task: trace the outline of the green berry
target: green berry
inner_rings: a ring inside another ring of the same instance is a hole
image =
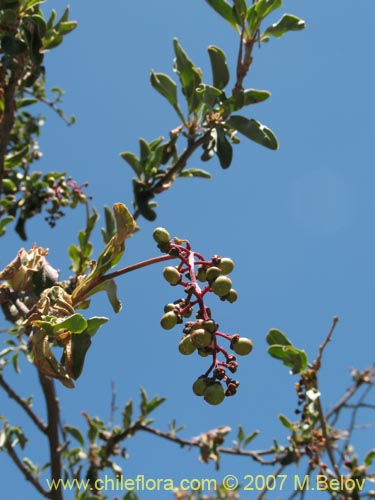
[[[163,243],[167,243],[171,240],[169,232],[164,228],[160,227],[159,227],[153,231],[153,237],[156,242],[160,244]]]
[[[231,343],[231,349],[237,354],[242,356],[250,354],[253,348],[253,344],[251,340],[247,338],[243,337],[234,337]]]
[[[210,355],[211,354],[210,349],[204,348],[200,348],[202,349],[198,349],[198,354],[202,357],[206,357]]]
[[[205,375],[202,375],[195,381],[192,387],[194,394],[196,394],[198,396],[203,396],[205,391],[207,388],[207,379]]]
[[[219,266],[223,274],[226,275],[230,274],[233,271],[234,267],[234,263],[232,259],[228,258],[222,258],[220,262]]]
[[[224,399],[225,397],[225,392],[220,382],[214,382],[214,383],[208,386],[204,392],[204,400],[208,403],[212,405],[217,405],[221,403]]]
[[[181,278],[181,274],[180,273],[176,268],[172,266],[167,266],[169,267],[165,267],[163,271],[163,275],[167,282],[171,284],[172,285],[176,285],[180,282]]]
[[[164,306],[164,312],[166,313],[172,311],[176,308],[176,305],[173,303],[169,303]]]
[[[217,277],[221,275],[222,272],[220,268],[212,266],[213,267],[209,267],[206,272],[206,280],[210,283],[214,281]]]
[[[219,276],[211,285],[213,292],[217,295],[221,297],[229,293],[232,287],[232,281],[226,276]]]
[[[210,319],[205,321],[204,320],[203,326],[204,324],[204,327],[208,332],[213,333],[218,329],[218,325],[214,320]]]
[[[196,276],[198,281],[203,282],[205,282],[207,280],[206,275],[206,269],[202,266],[201,265],[198,269],[197,275]]]
[[[192,340],[191,335],[186,335],[180,340],[178,348],[180,353],[184,355],[189,355],[193,353],[197,347],[193,344]]]
[[[211,343],[212,337],[211,333],[203,329],[192,330],[194,331],[191,334],[192,340],[194,344],[197,348],[202,348],[206,347]]]
[[[172,329],[177,323],[177,318],[176,314],[173,311],[169,311],[163,315],[160,321],[160,323],[163,329],[168,330]]]
[[[231,289],[227,295],[226,294],[225,298],[228,302],[233,303],[238,299],[238,294],[236,290],[232,289]]]

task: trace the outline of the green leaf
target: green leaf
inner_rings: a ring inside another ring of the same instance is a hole
[[[66,21],[58,24],[56,28],[59,34],[64,36],[69,33],[73,31],[76,28],[78,23],[75,21]]]
[[[222,91],[221,90],[210,85],[205,84],[201,84],[196,88],[196,92],[200,97],[201,101],[203,102],[212,109],[219,101],[219,99],[222,95]]]
[[[364,463],[366,467],[370,467],[375,459],[375,449],[374,449],[370,451],[369,451],[366,455],[364,459]]]
[[[284,14],[281,19],[266,29],[265,31],[261,36],[261,38],[265,37],[269,35],[279,38],[289,31],[298,31],[304,29],[306,26],[306,22],[297,17],[293,15],[289,14]]]
[[[243,427],[240,424],[238,427],[237,439],[240,443],[245,439],[245,435]]]
[[[246,16],[247,12],[247,5],[245,0],[233,0],[234,5],[233,7],[239,24],[242,26]]]
[[[140,162],[138,157],[134,153],[128,152],[124,152],[120,153],[120,155],[131,167],[137,176],[138,177],[142,176],[141,175],[143,170]]]
[[[141,397],[140,409],[142,417],[144,417],[151,413],[153,411],[159,406],[167,399],[163,397],[160,397],[156,396],[151,399],[152,400],[148,400],[146,391],[142,388],[140,389]]]
[[[109,320],[108,318],[104,317],[92,317],[87,320],[87,328],[85,331],[90,337],[94,336],[101,326],[108,322]]]
[[[76,313],[66,318],[62,321],[53,325],[52,329],[55,334],[61,329],[66,329],[75,334],[79,334],[86,330],[87,326],[87,320],[81,315]]]
[[[14,217],[12,216],[6,216],[8,217],[3,217],[0,221],[0,236],[1,236],[5,235],[7,223],[8,224],[14,220]]]
[[[126,404],[126,405],[122,413],[123,421],[123,426],[125,430],[129,428],[131,426],[133,411],[133,404],[132,400],[129,400]]]
[[[226,62],[226,56],[224,52],[219,48],[212,45],[208,47],[208,51],[210,59],[212,72],[213,76],[213,87],[220,89],[224,89],[229,82],[230,76],[228,68]]]
[[[238,115],[233,115],[225,122],[228,126],[236,130],[248,138],[259,144],[272,150],[278,150],[278,142],[276,137],[272,131],[267,127],[259,122],[253,119],[248,119],[242,116]]]
[[[293,430],[293,426],[291,422],[282,414],[279,414],[278,417],[279,421],[281,422],[283,426],[290,430]]]
[[[233,150],[231,145],[227,138],[225,133],[222,127],[217,127],[217,133],[216,152],[220,162],[221,167],[224,169],[228,168],[231,164],[233,156]]]
[[[106,280],[91,290],[85,297],[89,297],[101,291],[107,292],[106,293],[109,301],[113,309],[116,314],[120,312],[122,308],[122,304],[117,295],[117,283],[113,280]]]
[[[104,243],[108,243],[111,238],[114,234],[115,232],[115,220],[112,211],[109,207],[105,205],[104,208],[104,212],[106,227],[101,229],[104,242]]]
[[[71,351],[67,357],[65,351],[61,361],[62,364],[65,364],[67,371],[72,379],[78,379],[82,372],[86,355],[90,347],[92,342],[91,337],[87,332],[83,332],[82,334],[78,335],[72,335],[71,340],[70,347]]]
[[[43,41],[43,50],[50,50],[57,47],[58,46],[63,42],[63,36],[53,29],[53,30],[49,31]]]
[[[243,443],[243,446],[246,447],[255,437],[259,435],[260,431],[256,430],[257,431],[253,431],[250,435],[246,437]]]
[[[258,103],[264,101],[270,97],[271,93],[265,90],[249,89],[248,89],[244,91],[244,105],[250,105]]]
[[[99,278],[118,263],[124,253],[125,245],[125,240],[131,236],[136,231],[136,223],[127,207],[121,203],[114,203],[113,210],[116,223],[116,231],[99,256],[95,265],[91,271],[80,283],[74,290],[71,296],[73,301],[78,296],[82,298],[93,289],[93,280],[99,283]]]
[[[273,345],[268,348],[268,353],[273,357],[282,361],[283,361],[284,365],[291,368],[292,374],[296,374],[306,369],[308,362],[308,360],[305,352],[301,350],[297,349],[293,346],[287,345]]]
[[[232,6],[225,0],[206,0],[206,4],[207,3],[220,15],[228,22],[229,22],[238,32],[236,19],[232,9]]]
[[[35,6],[41,4],[45,2],[47,0],[28,0],[27,5],[27,9],[30,9]]]
[[[84,446],[84,438],[79,429],[76,427],[68,425],[64,425],[64,430],[78,441],[81,446]]]
[[[280,330],[276,329],[271,329],[268,333],[266,337],[267,343],[270,345],[292,345],[292,344],[286,336]]]
[[[171,105],[175,108],[178,104],[177,97],[177,84],[167,75],[163,73],[156,73],[151,70],[151,76],[150,78],[151,84],[162,96],[166,98]]]
[[[38,102],[38,99],[34,98],[25,98],[17,100],[17,109],[28,106],[34,104]]]
[[[202,178],[211,179],[211,175],[210,173],[206,171],[201,169],[192,168],[190,169],[184,170],[177,176],[182,177],[197,177]]]
[[[264,19],[266,17],[272,12],[278,8],[282,7],[282,0],[258,0],[255,4],[255,8],[256,12],[259,17]]]
[[[252,36],[256,33],[257,29],[258,30],[260,19],[256,11],[256,4],[252,4],[247,11],[246,17],[247,27],[247,31],[251,37]]]
[[[180,44],[177,38],[174,37],[173,44],[176,57],[175,61],[174,70],[179,76],[182,87],[182,91],[187,101],[189,114],[191,113],[199,107],[200,101],[196,93],[196,89],[202,82],[202,75],[201,70],[194,65]]]

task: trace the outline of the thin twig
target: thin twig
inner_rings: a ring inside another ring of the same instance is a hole
[[[31,409],[29,405],[12,389],[4,379],[0,373],[0,386],[3,388],[10,398],[17,402],[18,405],[22,408],[43,434],[47,434],[47,427],[45,423],[40,419],[38,417]]]
[[[151,265],[170,260],[177,258],[175,256],[165,255],[161,256],[157,257],[140,262],[126,267],[119,270],[105,275],[100,278],[99,283],[116,278],[123,275],[148,266]]]
[[[59,439],[59,430],[60,414],[59,403],[56,394],[54,382],[51,378],[39,372],[39,378],[47,407],[48,435],[50,457],[51,477],[51,482],[55,481],[56,488],[51,493],[51,497],[54,500],[63,500],[63,495],[60,481],[62,476],[61,449]]]
[[[50,101],[46,98],[38,95],[36,95],[31,91],[25,88],[23,89],[24,93],[28,94],[32,96],[40,102],[50,107],[53,111],[57,113],[60,118],[69,126],[71,126],[74,122],[74,118],[68,119],[61,109],[59,109],[54,101]]]
[[[16,109],[15,100],[15,95],[18,83],[23,70],[21,63],[19,63],[19,67],[13,70],[4,91],[4,96],[3,103],[4,109],[0,123],[0,196],[2,192],[4,174],[4,165],[7,148],[10,135],[14,122]]]
[[[17,467],[22,473],[26,480],[30,482],[39,493],[46,498],[51,499],[52,497],[51,493],[43,488],[37,479],[33,476],[29,470],[22,462],[16,453],[14,449],[11,444],[7,440],[4,445],[10,457],[13,461]]]
[[[341,460],[340,458],[339,466],[341,466],[343,462],[344,458],[344,452],[346,448],[349,444],[354,430],[358,411],[368,395],[372,388],[372,386],[368,385],[361,395],[357,404],[353,405],[353,410],[351,416],[348,432],[343,444],[342,449]]]
[[[373,386],[372,378],[375,377],[375,365],[372,369],[366,370],[359,376],[355,383],[344,395],[335,406],[328,411],[325,417],[327,421],[331,416],[335,417],[331,425],[333,425],[337,420],[340,410],[346,403],[357,391],[364,383],[369,383]]]
[[[272,475],[274,478],[277,478],[279,474],[283,471],[286,466],[281,464],[280,464],[278,468],[276,470]],[[267,484],[259,493],[255,500],[262,500],[264,494],[268,489]]]
[[[323,343],[319,348],[318,356],[317,357],[313,364],[313,369],[316,371],[320,370],[323,353],[326,347],[331,340],[336,326],[339,320],[339,319],[336,315],[333,319],[332,325],[328,333],[326,338]]]

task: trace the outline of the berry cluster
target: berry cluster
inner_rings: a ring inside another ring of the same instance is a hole
[[[230,344],[230,349],[236,354],[241,356],[249,354],[252,350],[252,341],[237,334],[232,335],[219,331],[219,326],[212,317],[210,308],[204,304],[206,294],[213,293],[223,300],[233,304],[237,299],[237,293],[232,287],[232,281],[228,276],[234,268],[234,264],[231,258],[222,258],[216,255],[208,261],[200,254],[192,250],[188,241],[175,238],[172,241],[167,230],[159,227],[154,230],[153,236],[161,251],[179,259],[180,263],[176,266],[169,266],[164,268],[163,275],[167,282],[173,286],[181,285],[184,289],[185,297],[168,304],[164,308],[164,313],[160,321],[162,328],[169,330],[191,317],[195,308],[195,319],[185,322],[183,330],[184,335],[180,341],[179,346],[180,354],[189,355],[196,352],[203,357],[212,356],[212,362],[208,370],[193,383],[193,392],[199,396],[203,396],[206,402],[213,405],[220,404],[226,396],[233,396],[237,391],[239,382],[228,376],[227,372],[236,373],[238,365],[236,356],[219,345],[219,339],[226,339]],[[219,361],[219,355],[225,359]]]

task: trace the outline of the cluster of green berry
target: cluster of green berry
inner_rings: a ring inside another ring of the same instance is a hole
[[[204,300],[206,294],[213,293],[223,300],[233,304],[237,299],[237,293],[232,287],[232,282],[228,275],[234,270],[234,264],[232,259],[214,255],[211,260],[207,260],[200,254],[192,250],[189,241],[177,238],[171,239],[167,230],[159,227],[154,230],[153,237],[162,252],[178,258],[181,262],[176,266],[168,266],[164,268],[163,275],[167,282],[173,286],[181,285],[184,289],[185,297],[165,306],[163,315],[160,322],[162,327],[166,330],[170,330],[192,316],[194,307],[196,307],[195,320],[186,321],[183,330],[184,335],[180,341],[179,346],[180,354],[189,355],[196,352],[203,357],[212,356],[212,362],[208,370],[193,383],[193,392],[199,396],[203,396],[206,402],[213,405],[220,404],[226,396],[234,396],[240,383],[228,376],[227,372],[236,373],[238,366],[236,356],[219,345],[218,340],[222,338],[229,341],[231,350],[236,354],[241,356],[249,354],[252,350],[252,341],[237,334],[232,335],[219,331],[219,326],[212,317],[210,308],[206,306]],[[223,362],[219,358],[219,354],[223,357]]]

